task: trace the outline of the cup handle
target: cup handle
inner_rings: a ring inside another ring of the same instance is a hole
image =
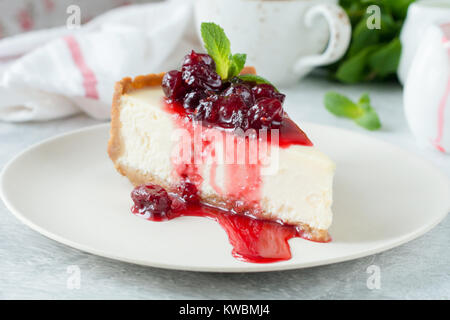
[[[319,15],[322,15],[326,20],[329,26],[330,36],[327,47],[323,53],[318,55],[313,55],[300,58],[294,65],[294,72],[299,75],[303,75],[309,72],[311,68],[332,63],[338,60],[345,54],[351,39],[351,25],[348,17],[344,10],[340,6],[333,4],[319,4],[309,9],[305,15],[305,23],[308,28],[312,27],[314,19]]]

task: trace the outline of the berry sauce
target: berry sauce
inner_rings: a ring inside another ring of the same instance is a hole
[[[203,125],[225,129],[241,129],[245,131],[249,129],[255,129],[258,135],[261,130],[266,130],[269,134],[272,129],[280,129],[280,147],[287,147],[293,144],[308,146],[313,145],[306,135],[294,122],[290,120],[283,108],[285,96],[270,84],[244,81],[236,76],[224,82],[215,71],[216,66],[213,59],[207,54],[201,54],[194,51],[186,55],[180,70],[172,70],[166,73],[162,81],[162,87],[165,94],[168,107],[181,116],[194,121],[201,121]]]
[[[261,207],[262,181],[262,171],[264,159],[270,159],[273,148],[286,148],[292,145],[313,146],[306,135],[287,115],[283,109],[285,95],[277,91],[272,85],[245,82],[236,77],[224,82],[215,71],[215,62],[208,54],[200,54],[193,51],[185,57],[181,70],[173,70],[166,73],[162,81],[166,110],[172,114],[174,126],[188,133],[176,143],[172,152],[172,176],[175,183],[167,191],[160,186],[152,184],[142,185],[135,188],[131,195],[134,202],[132,213],[153,221],[166,221],[181,216],[198,216],[210,218],[218,222],[226,232],[233,249],[232,255],[239,260],[257,263],[267,263],[291,259],[291,254],[288,239],[300,237],[310,240],[315,238],[309,233],[299,227],[264,219],[264,212]],[[220,199],[216,207],[202,202],[198,190],[202,190],[205,172],[208,172],[208,182]],[[237,135],[238,128],[242,131],[253,130],[253,135]],[[216,181],[220,169],[223,176],[221,185]],[[234,160],[222,162],[216,156],[220,154],[226,159]],[[217,139],[222,139],[223,144],[217,144]],[[256,140],[257,148],[250,147]],[[197,128],[201,128],[201,134],[196,133]]]
[[[309,240],[309,236],[297,227],[278,223],[273,221],[257,219],[246,215],[235,214],[233,212],[202,204],[196,201],[192,202],[187,201],[175,193],[170,193],[168,198],[162,200],[163,204],[169,200],[171,204],[171,210],[167,213],[157,212],[151,212],[150,208],[154,208],[153,202],[135,201],[132,211],[135,215],[140,216],[152,221],[167,221],[182,216],[187,216],[204,217],[212,219],[220,224],[227,234],[230,243],[233,247],[232,255],[236,258],[242,261],[256,263],[270,263],[291,259],[291,253],[288,240],[295,237],[301,237]],[[150,185],[136,187],[135,190],[141,190],[148,187],[151,191],[156,185]],[[145,205],[149,206],[148,210],[145,210]],[[168,194],[162,194],[163,199]]]

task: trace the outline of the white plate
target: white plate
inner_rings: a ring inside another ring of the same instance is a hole
[[[184,217],[161,223],[147,221],[130,213],[131,201],[129,195],[132,188],[128,180],[117,173],[106,153],[109,125],[101,125],[77,131],[51,139],[30,148],[18,156],[4,168],[1,183],[1,194],[6,205],[23,223],[52,239],[87,252],[123,261],[156,267],[185,270],[228,272],[248,272],[292,269],[327,264],[366,256],[397,246],[423,234],[440,222],[446,215],[450,207],[450,188],[445,175],[421,159],[384,142],[348,131],[331,127],[303,123],[302,126],[316,144],[336,162],[337,168],[334,189],[334,220],[330,232],[333,238],[331,243],[316,243],[297,238],[290,240],[293,257],[288,261],[270,264],[256,264],[241,262],[231,257],[231,247],[224,232],[218,224],[207,219],[195,217]]]

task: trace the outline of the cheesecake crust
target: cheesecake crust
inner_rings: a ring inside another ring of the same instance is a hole
[[[123,165],[117,161],[121,156],[123,152],[123,143],[120,132],[121,127],[120,118],[120,105],[122,96],[133,91],[141,89],[161,86],[162,80],[165,73],[151,74],[138,76],[133,79],[129,77],[124,78],[115,84],[114,93],[112,102],[110,136],[107,149],[108,154],[118,172],[129,179],[134,186],[150,183],[157,184],[170,191],[174,191],[174,187],[149,173],[144,173],[136,169]],[[314,241],[325,242],[329,241],[330,237],[327,230],[313,228],[306,224],[302,223],[298,223],[294,224],[303,232],[303,237]],[[202,197],[202,201],[206,203],[217,207],[230,209],[232,206],[225,198],[218,196],[210,196],[208,197]],[[255,67],[245,67],[240,74],[256,74]],[[258,212],[257,215],[264,219],[270,220],[270,213],[264,212]]]

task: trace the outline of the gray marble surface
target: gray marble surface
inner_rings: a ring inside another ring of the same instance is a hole
[[[450,299],[450,221],[448,217],[429,233],[404,245],[379,254],[347,262],[318,267],[289,271],[253,274],[227,274],[174,271],[138,266],[111,260],[84,253],[48,239],[20,223],[0,201],[0,299],[222,299],[434,299]],[[346,128],[374,136],[405,148],[431,161],[450,177],[450,157],[417,147],[409,132],[403,115],[401,87],[393,84],[381,85],[343,86],[316,78],[311,78],[302,82],[296,87],[285,91],[288,95],[286,107],[290,114],[304,120]],[[70,118],[42,123],[13,124],[0,122],[0,169],[15,155],[27,147],[44,139],[70,130],[100,123],[81,114]],[[349,94],[355,100],[364,92],[369,92],[383,122],[383,130],[376,132],[366,132],[349,121],[335,118],[324,109],[322,101],[324,92],[333,89]],[[369,275],[366,271],[371,264],[380,267],[380,289],[368,289],[367,282]],[[80,289],[69,289],[67,283],[69,276],[67,267],[77,265],[81,272]]]

